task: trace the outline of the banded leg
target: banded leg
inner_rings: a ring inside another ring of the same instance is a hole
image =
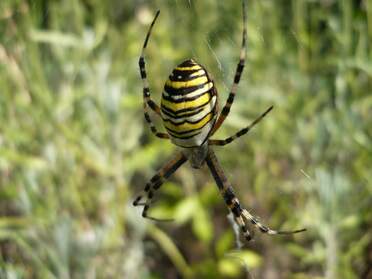
[[[240,53],[240,57],[236,70],[233,84],[231,88],[230,93],[225,105],[222,110],[211,132],[211,136],[212,135],[217,131],[224,121],[229,113],[234,100],[239,82],[244,68],[246,56],[246,48],[247,32],[246,27],[247,23],[246,6],[246,1],[244,0],[242,1],[243,7],[243,24],[242,43]]]
[[[258,219],[251,214],[250,214],[248,210],[244,209],[243,209],[242,213],[244,217],[248,220],[253,224],[259,228],[259,229],[262,233],[266,233],[271,235],[280,234],[293,234],[301,232],[306,231],[306,229],[301,229],[289,231],[281,231],[273,230],[259,222]]]
[[[139,206],[143,205],[144,207],[142,213],[142,217],[150,219],[156,221],[170,221],[168,220],[163,220],[148,216],[147,212],[150,207],[155,191],[159,189],[165,180],[178,169],[181,165],[187,161],[187,158],[182,153],[178,153],[178,154],[158,171],[150,180],[146,185],[143,191],[147,196],[144,203],[140,202],[144,195],[139,195],[133,202],[133,206]]]
[[[165,139],[169,139],[169,135],[166,133],[158,132],[156,128],[154,123],[152,121],[149,114],[146,103],[144,103],[144,114],[146,121],[150,127],[151,132],[157,137],[160,138]]]
[[[235,195],[232,187],[228,181],[212,149],[209,150],[206,160],[208,166],[214,178],[222,196],[224,199],[227,205],[233,214],[236,221],[240,227],[245,238],[248,241],[252,239],[251,235],[248,230],[248,226],[246,221],[250,221],[254,225],[259,228],[262,233],[267,233],[272,235],[277,234],[291,234],[301,232],[306,230],[304,229],[297,230],[291,231],[279,231],[273,230],[264,225],[259,222],[257,218],[250,214],[246,209],[242,208],[239,201]]]
[[[168,139],[169,135],[165,133],[158,132],[154,124],[151,119],[148,110],[148,106],[157,114],[161,117],[160,108],[151,98],[148,80],[147,81],[147,76],[144,55],[151,32],[153,27],[160,12],[159,10],[158,10],[150,26],[146,36],[139,61],[139,65],[140,73],[143,84],[143,92],[144,108],[144,112],[145,118],[150,127],[153,134],[158,137]]]
[[[228,144],[247,133],[258,123],[273,109],[273,105],[266,110],[266,111],[253,121],[250,125],[243,129],[242,129],[236,133],[236,134],[223,140],[208,140],[208,144],[210,145],[214,145],[223,146]]]

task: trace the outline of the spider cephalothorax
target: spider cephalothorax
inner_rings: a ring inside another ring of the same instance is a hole
[[[172,72],[165,84],[160,107],[151,99],[145,67],[144,53],[152,30],[159,13],[157,12],[147,34],[139,61],[140,72],[143,83],[144,113],[146,120],[154,134],[158,137],[164,139],[169,139],[176,145],[180,147],[181,151],[158,171],[145,186],[144,191],[147,198],[145,202],[141,202],[143,195],[139,195],[133,202],[134,206],[144,205],[142,216],[154,220],[158,219],[148,216],[147,212],[150,206],[155,192],[171,174],[175,172],[185,161],[190,161],[192,168],[200,168],[206,162],[215,180],[221,194],[247,241],[251,240],[251,235],[248,229],[248,222],[259,228],[261,232],[272,234],[287,234],[300,232],[305,230],[285,231],[279,231],[273,230],[263,225],[241,205],[225,175],[211,147],[213,145],[223,146],[245,134],[274,108],[271,106],[248,126],[238,132],[234,135],[223,140],[214,140],[210,138],[219,128],[229,113],[245,63],[246,47],[246,4],[243,0],[243,22],[242,45],[233,83],[227,101],[220,114],[218,114],[217,103],[217,91],[206,69],[192,59],[188,59],[177,66]],[[149,115],[148,108],[150,108],[162,118],[167,133],[158,132]]]

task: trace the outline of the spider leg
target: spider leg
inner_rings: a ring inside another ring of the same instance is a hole
[[[273,230],[259,222],[258,219],[251,214],[250,214],[248,210],[244,209],[243,209],[242,213],[245,218],[250,221],[253,225],[257,226],[262,233],[266,233],[271,235],[280,234],[293,234],[305,231],[307,230],[305,228],[296,230],[287,231],[283,231]]]
[[[221,194],[225,201],[225,202],[233,214],[236,221],[240,227],[243,234],[246,240],[249,241],[253,238],[252,237],[248,230],[248,226],[246,221],[250,221],[254,225],[259,228],[262,233],[267,233],[272,235],[277,234],[292,234],[304,231],[307,229],[303,229],[291,231],[279,231],[273,230],[266,226],[260,223],[257,218],[250,214],[246,209],[242,208],[239,201],[235,195],[232,187],[228,181],[212,149],[209,150],[206,160],[208,166],[216,182]]]
[[[229,137],[223,140],[208,140],[208,144],[210,145],[214,145],[223,146],[228,144],[247,133],[258,123],[273,109],[273,106],[271,106],[263,113],[257,118],[248,126],[242,129],[232,136]]]
[[[237,66],[234,78],[234,81],[230,91],[229,96],[211,132],[211,136],[212,135],[217,131],[224,121],[229,113],[234,100],[238,85],[244,68],[246,56],[246,48],[247,32],[246,27],[247,23],[246,6],[246,1],[244,0],[242,1],[243,7],[243,24],[242,43],[240,53],[240,58],[238,63]]]
[[[154,124],[151,119],[148,110],[148,106],[157,114],[161,117],[160,108],[151,98],[148,80],[147,81],[147,76],[145,62],[144,53],[146,49],[149,38],[151,34],[152,29],[160,12],[159,10],[158,10],[150,26],[146,36],[139,60],[139,65],[140,73],[143,84],[143,89],[144,111],[144,115],[147,122],[153,134],[159,138],[168,139],[169,135],[165,133],[158,132]]]
[[[150,127],[151,131],[156,137],[164,139],[169,139],[169,135],[167,133],[159,132],[158,131],[155,126],[150,117],[146,103],[144,103],[144,114],[146,121]]]
[[[143,195],[138,195],[133,202],[133,206],[144,206],[142,213],[142,217],[150,219],[156,221],[172,221],[167,219],[159,219],[152,217],[148,216],[147,212],[148,212],[154,196],[155,191],[159,189],[165,180],[179,168],[183,163],[187,161],[186,157],[183,153],[179,153],[161,168],[150,180],[146,185],[143,191],[146,196],[146,202],[141,202]]]

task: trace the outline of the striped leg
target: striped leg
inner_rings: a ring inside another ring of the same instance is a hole
[[[226,103],[221,112],[211,132],[211,136],[212,135],[217,131],[224,121],[229,113],[234,100],[238,85],[244,68],[246,55],[246,47],[247,33],[246,26],[247,22],[246,9],[246,1],[244,0],[242,1],[243,5],[243,25],[242,44],[240,52],[240,57],[239,62],[237,65],[236,71],[235,73],[234,80],[230,93]]]
[[[300,232],[305,231],[305,229],[290,231],[279,231],[273,230],[264,225],[259,222],[257,218],[250,214],[246,209],[242,208],[239,201],[235,195],[232,187],[228,181],[212,149],[209,150],[206,160],[208,166],[216,182],[221,194],[223,197],[227,205],[233,214],[236,221],[240,227],[245,238],[248,241],[252,239],[252,237],[248,230],[248,226],[246,221],[250,221],[254,225],[259,228],[261,232],[271,234],[271,235],[278,234],[291,234]]]
[[[140,202],[144,195],[140,195],[134,200],[133,205],[135,206],[139,206],[143,205],[144,206],[142,214],[143,217],[156,221],[171,221],[169,220],[163,220],[148,216],[147,212],[150,207],[155,191],[159,189],[165,180],[179,168],[183,163],[187,161],[187,158],[182,153],[178,153],[178,154],[158,171],[151,179],[146,185],[143,191],[147,195],[146,202]]]
[[[151,34],[152,29],[160,12],[159,10],[158,10],[151,24],[146,36],[139,61],[139,65],[140,73],[143,83],[143,90],[144,108],[144,112],[145,118],[150,127],[152,132],[156,136],[160,138],[169,138],[169,134],[158,132],[154,124],[151,119],[148,110],[148,106],[157,114],[161,117],[160,108],[151,98],[149,86],[147,78],[145,62],[144,53],[146,49],[149,38]]]
[[[258,123],[273,109],[273,105],[266,110],[266,111],[253,121],[250,125],[243,129],[242,129],[239,131],[234,135],[223,140],[209,140],[208,143],[210,145],[215,145],[222,146],[226,145],[230,143],[239,137],[240,137],[247,133]]]
[[[151,131],[156,137],[164,139],[169,139],[169,135],[166,133],[158,132],[155,126],[150,117],[146,103],[144,103],[144,114],[146,121],[150,127]]]

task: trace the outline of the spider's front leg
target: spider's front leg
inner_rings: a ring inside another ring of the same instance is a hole
[[[212,149],[210,147],[206,160],[207,164],[209,168],[226,203],[229,208],[233,214],[236,221],[240,227],[246,240],[248,241],[252,239],[251,235],[248,230],[248,222],[259,228],[261,232],[273,235],[278,234],[292,234],[304,231],[307,229],[303,229],[291,231],[279,231],[273,230],[266,226],[260,223],[257,218],[250,214],[248,210],[242,208],[239,201],[235,195],[232,187],[229,183]]]
[[[176,156],[160,169],[150,180],[146,185],[143,191],[146,196],[146,202],[141,202],[143,195],[138,195],[136,199],[132,202],[134,206],[144,206],[142,213],[142,217],[157,221],[170,221],[168,220],[160,219],[148,216],[147,212],[150,207],[155,191],[159,189],[165,180],[178,169],[181,165],[187,161],[187,158],[182,153],[178,153]]]
[[[146,121],[150,127],[151,130],[154,135],[160,138],[169,139],[169,135],[165,133],[158,132],[153,122],[150,117],[148,110],[149,106],[157,115],[161,116],[160,108],[151,98],[149,84],[147,78],[145,58],[144,54],[147,46],[148,41],[150,37],[152,29],[160,12],[158,10],[150,26],[145,39],[140,58],[138,63],[139,65],[140,74],[143,84],[143,92],[144,110],[144,114]]]
[[[237,65],[232,86],[227,100],[210,134],[213,135],[219,128],[225,120],[229,113],[235,97],[239,82],[243,72],[245,64],[246,57],[247,41],[247,27],[246,29],[247,21],[247,4],[245,0],[243,0],[242,3],[243,22],[242,43],[241,45],[239,61]]]

